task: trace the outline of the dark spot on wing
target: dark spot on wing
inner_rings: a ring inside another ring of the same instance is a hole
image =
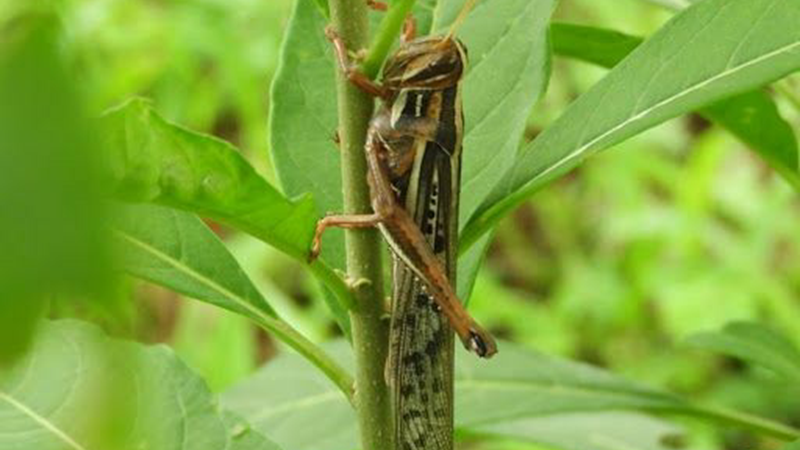
[[[445,239],[443,234],[437,234],[436,238],[434,239],[434,243],[433,247],[436,254],[441,253],[446,250],[445,249]]]
[[[426,344],[426,346],[425,351],[428,356],[432,358],[436,358],[438,351],[439,347],[439,343],[435,340],[429,340]]]
[[[403,383],[400,389],[400,395],[405,398],[407,398],[411,396],[414,392],[414,385],[409,383]]]

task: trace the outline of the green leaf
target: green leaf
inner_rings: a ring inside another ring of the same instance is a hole
[[[334,140],[337,127],[337,119],[334,62],[324,31],[327,21],[311,4],[311,0],[298,0],[286,31],[280,58],[280,64],[270,90],[270,147],[272,159],[283,191],[292,196],[313,192],[316,205],[316,216],[342,210],[339,152]],[[335,231],[324,235],[321,257],[336,267],[344,267],[343,234]]]
[[[8,22],[0,22],[0,205],[0,323],[0,366],[21,355],[29,343],[36,321],[43,312],[47,296],[104,298],[110,287],[104,216],[98,184],[98,149],[75,88],[77,84],[67,71],[61,46],[61,28],[55,15],[41,14],[19,15]]]
[[[548,24],[557,0],[507,0],[502,2],[478,2],[458,31],[458,36],[469,50],[469,66],[463,82],[463,104],[465,123],[460,206],[459,214],[463,225],[512,165],[521,141],[526,122],[536,102],[543,94],[549,80],[550,58]],[[464,0],[440,0],[434,14],[434,33],[445,33],[464,5]]]
[[[553,48],[553,52],[557,55],[574,58],[606,68],[612,68],[620,62],[638,47],[645,39],[610,30],[588,26],[564,23],[553,23],[550,30]]]
[[[585,426],[587,432],[598,425],[588,417],[600,419],[607,414],[637,411],[644,412],[697,415],[722,424],[739,426],[782,438],[800,437],[800,431],[760,418],[726,410],[698,407],[674,395],[631,382],[599,369],[535,352],[504,341],[499,354],[489,362],[477,359],[465,352],[458,352],[455,375],[456,429],[465,433],[481,432],[503,424],[536,419],[541,421],[574,416],[576,426]],[[350,450],[357,447],[355,416],[340,393],[302,360],[292,355],[282,355],[248,379],[222,394],[222,404],[245,417],[256,429],[266,432],[281,446],[298,450]],[[328,348],[341,364],[352,367],[352,356],[342,342]],[[508,429],[509,437],[521,437],[518,430]],[[553,430],[548,436],[555,442],[557,433]],[[558,440],[569,450],[568,440]]]
[[[229,450],[280,450],[280,447],[255,430],[243,419],[239,416],[229,411],[222,411],[222,417],[226,427],[229,432]]]
[[[357,448],[355,413],[340,392],[316,371],[311,369],[307,362],[291,354],[282,354],[247,379],[223,393],[221,399],[222,405],[247,419],[256,430],[270,430],[270,437],[283,447],[298,450],[351,450]],[[344,367],[353,367],[352,353],[342,341],[327,348]]]
[[[652,410],[681,409],[687,405],[679,397],[631,382],[590,366],[548,356],[504,341],[501,352],[489,363],[477,359],[461,352],[456,365],[456,415],[459,426],[468,427],[502,422],[513,419],[571,412],[620,410],[625,409]]]
[[[800,176],[798,162],[798,149],[795,135],[790,124],[780,116],[776,105],[766,93],[761,91],[752,91],[716,103],[700,110],[700,114],[727,129],[759,154],[789,182],[797,189],[800,189]],[[603,29],[567,24],[554,24],[551,29],[554,50],[556,54],[571,57],[609,68],[619,63],[641,43],[643,39]]]
[[[630,383],[590,367],[552,358],[536,353],[522,350],[510,343],[503,343],[501,353],[488,364],[460,351],[456,371],[456,426],[461,431],[485,431],[495,425],[526,418],[544,418],[577,412],[604,411],[618,409],[666,409],[680,406],[681,402],[676,397]],[[283,356],[222,396],[223,404],[247,418],[257,430],[266,430],[282,446],[299,450],[349,450],[357,446],[354,414],[337,391],[299,359],[291,356]],[[342,356],[342,362],[352,363],[340,344],[333,353]],[[307,423],[315,423],[313,430],[307,427]]]
[[[788,182],[796,189],[800,191],[800,165],[798,165],[798,147],[796,137],[791,125],[780,114],[774,101],[764,91],[754,91],[717,102],[698,111],[701,115],[722,126],[755,151]]]
[[[141,448],[168,449],[177,448],[206,449],[269,450],[278,448],[250,429],[241,419],[220,410],[202,380],[195,375],[164,346],[147,347],[140,344],[109,339],[95,326],[75,321],[48,322],[38,337],[31,353],[10,369],[0,373],[0,448],[11,450],[46,449],[86,450],[104,448],[128,449]]]
[[[144,100],[134,99],[106,114],[103,125],[108,147],[111,151],[109,164],[114,176],[117,196],[129,201],[156,203],[190,211],[218,220],[247,232],[300,260],[306,259],[313,235],[316,219],[312,200],[307,196],[295,201],[286,198],[261,177],[231,145],[218,139],[190,131],[165,121]]]
[[[121,246],[124,270],[135,276],[169,288],[184,295],[210,303],[250,318],[258,322],[266,317],[277,318],[275,311],[262,296],[224,245],[204,223],[193,215],[164,207],[145,205],[120,207],[120,212],[114,221],[115,234]]]
[[[554,0],[511,0],[503,2],[479,3],[458,33],[469,48],[472,60],[464,84],[466,130],[462,184],[461,216],[466,218],[478,205],[513,162],[526,120],[534,103],[546,87],[549,65],[547,23],[555,4]],[[337,125],[334,60],[330,44],[324,36],[325,19],[307,0],[299,0],[291,20],[281,56],[281,67],[272,86],[271,123],[271,151],[282,187],[291,195],[313,192],[319,214],[341,210],[341,191],[339,155],[333,140]],[[434,30],[440,31],[447,27],[462,4],[462,0],[438,1],[434,14]],[[323,247],[323,257],[337,267],[342,267],[344,262],[341,232],[327,235]]]
[[[134,99],[105,115],[103,127],[110,152],[107,164],[115,182],[117,197],[130,202],[151,202],[193,212],[240,229],[254,236],[301,261],[306,262],[316,224],[314,203],[308,194],[296,200],[289,200],[255,172],[252,166],[229,144],[213,137],[192,132],[165,121],[144,100]],[[332,297],[325,297],[344,333],[349,335],[349,319],[344,305],[350,304],[352,294],[342,279],[320,260],[309,267],[335,295],[339,302]]]
[[[483,435],[495,436],[531,442],[549,447],[571,450],[667,450],[676,448],[667,444],[673,441],[681,441],[682,432],[679,428],[664,421],[641,414],[626,412],[603,412],[601,413],[570,413],[550,415],[543,417],[529,418],[509,421],[476,428],[470,431]]]
[[[350,376],[312,343],[278,317],[273,309],[259,292],[224,245],[205,224],[193,215],[168,208],[153,206],[132,206],[123,209],[115,222],[115,232],[122,250],[124,270],[133,275],[150,281],[199,300],[224,308],[249,318],[269,331],[276,337],[310,360],[344,392],[350,392],[352,383]]]
[[[800,350],[787,338],[760,324],[743,322],[735,322],[725,326],[721,332],[700,333],[689,338],[689,343],[693,345],[742,359],[746,361],[760,365],[791,381],[800,382]]]
[[[800,4],[793,0],[704,0],[681,12],[576,102],[532,143],[524,148],[501,184],[473,217],[465,230],[463,242],[467,247],[489,229],[503,216],[547,183],[562,175],[591,155],[678,115],[771,82],[800,68],[800,28],[794,26],[800,19]]]
[[[689,7],[694,2],[699,0],[645,0],[645,1],[674,10],[680,10]]]
[[[800,450],[800,440],[799,440],[797,441],[796,441],[783,447],[782,446],[782,450]]]

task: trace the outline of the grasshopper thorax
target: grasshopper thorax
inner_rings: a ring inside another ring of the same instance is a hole
[[[467,49],[458,39],[440,36],[430,36],[416,39],[402,44],[397,51],[386,63],[383,73],[383,83],[387,88],[397,91],[404,89],[429,89],[440,90],[456,85],[460,80],[465,70],[467,62]]]

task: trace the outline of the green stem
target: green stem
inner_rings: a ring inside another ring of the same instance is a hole
[[[366,450],[384,450],[392,448],[392,416],[389,392],[383,374],[388,351],[388,324],[385,320],[381,240],[376,230],[346,230],[346,248],[348,275],[353,280],[366,280],[354,292],[355,303],[351,313],[353,341],[356,360],[356,390],[355,401],[361,437],[361,449]],[[367,169],[364,154],[365,138],[374,100],[358,89],[337,71],[337,86],[339,129],[341,144],[342,176],[345,212],[349,214],[365,214],[371,211],[369,189],[366,182]],[[364,49],[368,41],[367,7],[365,0],[330,0],[331,23],[348,48],[352,50]]]
[[[350,402],[354,404],[353,387],[353,377],[327,354],[292,327],[285,322],[259,312],[257,323],[280,340],[288,345],[308,360],[325,374],[342,392]]]
[[[369,78],[374,79],[380,70],[382,65],[401,30],[405,20],[409,15],[416,0],[397,0],[391,4],[390,8],[383,19],[379,27],[377,34],[370,47],[366,57],[361,67],[362,70]]]

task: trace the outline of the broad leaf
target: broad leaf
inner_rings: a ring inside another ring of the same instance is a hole
[[[339,152],[334,140],[337,128],[336,100],[334,63],[324,31],[327,21],[312,4],[310,0],[298,0],[284,36],[279,68],[275,76],[270,93],[270,148],[272,158],[281,187],[285,193],[292,196],[312,192],[316,203],[316,216],[342,210]],[[337,267],[344,267],[343,239],[341,234],[334,231],[324,236],[322,257]]]
[[[547,183],[562,175],[591,155],[678,115],[771,82],[800,68],[800,27],[795,26],[800,20],[800,4],[793,0],[705,0],[681,12],[575,103],[531,144],[525,147],[500,185],[471,220],[464,234],[465,246],[473,243],[503,216]]]
[[[300,260],[305,260],[314,231],[315,221],[313,202],[308,196],[296,201],[287,199],[256,173],[234,147],[216,138],[192,132],[167,122],[155,113],[146,101],[135,99],[108,113],[104,119],[104,132],[107,136],[107,145],[110,150],[109,165],[113,172],[117,196],[129,201],[157,203],[194,212],[223,222],[247,232]]]
[[[547,22],[555,4],[554,0],[512,0],[503,2],[479,3],[458,34],[469,48],[472,61],[463,85],[467,133],[465,140],[461,211],[462,217],[468,217],[511,164],[516,153],[524,124],[535,100],[541,95],[547,80],[548,62]],[[317,202],[318,214],[341,210],[341,192],[339,155],[333,140],[337,125],[334,80],[334,62],[331,46],[324,35],[325,20],[309,0],[299,0],[291,20],[282,52],[281,67],[272,87],[271,150],[282,186],[290,196],[312,191]],[[440,31],[447,27],[462,4],[461,0],[438,1],[434,14],[434,30]],[[341,234],[331,233],[325,240],[323,255],[339,267],[343,265]]]
[[[783,447],[782,446],[782,450],[800,450],[800,440],[799,440]]]
[[[632,52],[643,42],[641,38],[610,30],[587,26],[564,23],[553,23],[550,28],[553,50],[556,55],[570,57],[610,69],[616,65]]]
[[[800,190],[800,176],[798,162],[798,148],[796,138],[790,124],[780,116],[776,105],[766,93],[761,91],[753,91],[729,99],[723,100],[700,110],[700,114],[727,129],[758,153],[796,188]],[[612,31],[597,28],[566,24],[554,24],[551,29],[554,53],[571,57],[609,68],[619,63],[641,43],[641,39]]]
[[[196,299],[205,301],[245,316],[259,322],[265,317],[276,317],[274,310],[262,296],[224,245],[204,223],[193,215],[169,208],[145,205],[122,207],[119,215],[114,222],[115,234],[120,244],[123,269],[132,275],[158,284]]]
[[[494,430],[494,426],[534,418],[543,420],[575,413],[589,414],[574,422],[575,427],[595,427],[596,423],[586,419],[596,412],[625,409],[664,410],[678,410],[686,405],[674,396],[640,386],[587,366],[556,359],[521,349],[509,343],[503,343],[503,350],[490,364],[460,352],[456,370],[456,425],[459,430],[472,432]],[[266,431],[282,446],[299,450],[348,450],[356,448],[355,418],[343,396],[329,383],[298,358],[287,355],[280,358],[223,395],[223,403],[249,420],[256,429]],[[522,437],[518,428],[498,432],[512,437]],[[341,350],[334,353],[343,355],[342,360],[352,362]],[[555,434],[549,434],[556,446]],[[307,423],[315,423],[310,429]]]
[[[9,450],[50,449],[91,450],[105,448],[129,449],[140,448],[211,450],[227,449],[246,450],[274,450],[278,448],[250,429],[244,421],[226,412],[221,412],[204,383],[164,346],[148,347],[139,344],[109,339],[95,326],[75,321],[48,322],[37,339],[32,352],[11,369],[0,372],[0,448]]]
[[[148,103],[140,99],[135,99],[105,115],[103,127],[110,153],[108,165],[115,181],[117,198],[133,202],[151,202],[193,212],[243,230],[301,261],[306,261],[316,223],[313,200],[308,196],[290,201],[254,171],[252,166],[231,145],[212,137],[192,132],[167,122],[152,110]],[[329,267],[318,261],[310,267],[341,300],[351,295],[344,283]],[[349,324],[344,307],[329,296],[327,300],[343,330],[349,334]]]
[[[673,441],[681,441],[682,433],[679,428],[664,421],[641,414],[626,412],[604,412],[602,413],[569,413],[514,420],[476,428],[470,431],[483,435],[497,436],[532,442],[550,447],[568,450],[611,450],[615,449],[644,450],[667,450],[676,448],[667,444]]]
[[[132,275],[145,279],[186,295],[221,307],[248,317],[271,332],[274,336],[293,348],[305,357],[317,362],[320,369],[335,379],[340,375],[334,372],[338,370],[314,345],[278,317],[273,309],[259,292],[237,262],[224,245],[205,224],[193,215],[165,207],[151,206],[131,206],[123,209],[115,222],[115,234],[119,241],[123,262],[123,269]]]
[[[755,323],[737,322],[726,325],[721,332],[702,333],[691,337],[688,342],[693,345],[742,359],[746,361],[760,365],[791,381],[800,382],[800,350],[790,341],[785,337],[766,327]]]
[[[28,345],[36,321],[43,311],[45,299],[54,296],[103,297],[108,287],[108,260],[103,209],[98,188],[97,149],[75,88],[76,83],[65,67],[60,40],[61,30],[55,14],[21,14],[0,26],[0,138],[0,250],[0,366],[19,356]]]
[[[357,448],[356,427],[357,423],[353,409],[338,389],[305,361],[292,354],[282,354],[250,377],[222,394],[221,401],[224,406],[246,418],[256,430],[270,430],[268,435],[283,447],[295,450],[351,450]],[[329,349],[345,367],[353,367],[352,353],[343,342]]]
[[[701,0],[643,0],[645,1],[674,10],[678,10],[689,7],[694,3]]]
[[[548,23],[558,0],[506,0],[501,2],[478,2],[459,30],[458,35],[469,50],[468,71],[463,82],[463,104],[465,123],[460,209],[461,225],[465,225],[467,220],[514,162],[527,120],[536,102],[544,92],[549,78],[550,60]],[[465,0],[440,0],[435,11],[434,22],[434,33],[445,33],[465,4]]]

